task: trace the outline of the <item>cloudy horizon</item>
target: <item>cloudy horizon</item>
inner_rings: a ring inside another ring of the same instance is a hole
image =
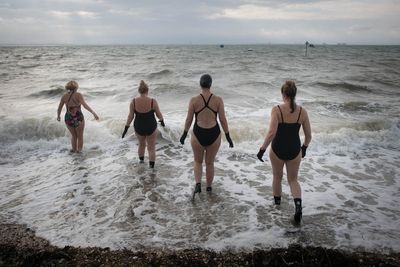
[[[168,1],[156,0],[140,1],[117,0],[113,1],[101,0],[45,0],[41,1],[29,0],[7,0],[0,3],[0,44],[34,45],[47,44],[91,45],[126,44],[263,44],[267,43],[278,44],[288,44],[309,42],[317,44],[324,43],[369,44],[400,45],[400,0],[384,0],[380,1],[364,0],[339,1],[323,0],[286,0],[278,1],[246,0],[236,1],[226,0],[186,1],[172,0]]]

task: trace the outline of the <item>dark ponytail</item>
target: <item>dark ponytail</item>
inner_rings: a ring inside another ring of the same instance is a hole
[[[289,80],[285,82],[285,83],[281,88],[281,93],[290,99],[290,105],[291,113],[293,113],[296,107],[295,100],[296,94],[297,92],[297,88],[294,82]]]

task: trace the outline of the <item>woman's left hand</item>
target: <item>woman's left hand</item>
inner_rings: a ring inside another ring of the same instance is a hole
[[[97,114],[93,114],[95,119],[95,120],[99,120],[99,118]]]

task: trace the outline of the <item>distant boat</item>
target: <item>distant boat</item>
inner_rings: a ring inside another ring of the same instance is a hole
[[[252,50],[254,49],[250,48],[246,51],[254,51]]]
[[[310,43],[309,46],[310,47],[316,47],[314,45]]]
[[[224,45],[222,44],[220,44],[220,48],[224,48]]]

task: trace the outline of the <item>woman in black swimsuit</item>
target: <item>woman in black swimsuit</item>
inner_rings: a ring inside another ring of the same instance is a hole
[[[81,105],[87,110],[92,113],[95,119],[98,120],[99,118],[96,113],[92,110],[86,102],[81,94],[77,92],[79,86],[76,81],[71,81],[66,84],[65,88],[70,92],[64,94],[61,99],[58,107],[57,114],[57,120],[60,121],[61,120],[60,116],[62,109],[65,104],[66,108],[65,121],[67,127],[71,134],[71,143],[72,147],[71,152],[81,152],[83,145],[83,135],[85,124],[84,116],[81,110]]]
[[[156,155],[155,154],[155,146],[157,135],[158,135],[157,124],[154,114],[156,115],[160,122],[162,126],[165,126],[162,115],[159,108],[158,104],[156,100],[148,97],[148,93],[149,89],[146,83],[142,80],[140,83],[138,90],[140,96],[133,99],[130,104],[130,112],[128,116],[125,128],[122,137],[123,139],[124,137],[133,119],[134,119],[134,126],[135,132],[139,142],[138,151],[139,158],[141,163],[144,163],[144,158],[146,143],[149,157],[149,164],[150,168],[154,168]]]
[[[269,129],[264,142],[257,156],[262,162],[262,157],[268,146],[272,142],[269,154],[273,172],[273,181],[272,185],[275,204],[280,206],[282,189],[281,183],[283,174],[283,167],[286,165],[287,178],[295,204],[295,212],[294,219],[298,224],[301,220],[302,215],[301,188],[298,182],[298,174],[301,158],[305,156],[307,147],[311,140],[311,129],[307,111],[295,103],[295,98],[297,90],[295,83],[292,81],[286,81],[281,90],[283,100],[282,104],[272,108]],[[305,137],[302,147],[299,135],[299,130],[302,125]]]
[[[213,189],[211,187],[214,177],[214,161],[220,146],[221,140],[220,128],[217,119],[217,115],[225,134],[225,135],[230,147],[233,147],[233,143],[229,135],[228,125],[225,114],[224,105],[222,98],[215,95],[210,92],[210,88],[212,83],[212,79],[210,75],[206,74],[200,78],[201,93],[190,100],[188,111],[184,128],[184,132],[180,140],[181,144],[183,144],[193,120],[193,116],[195,116],[195,121],[193,129],[193,133],[191,139],[191,144],[194,155],[194,173],[196,184],[193,196],[193,198],[195,193],[201,193],[201,187],[202,165],[204,158],[206,165],[206,188],[209,193]]]

